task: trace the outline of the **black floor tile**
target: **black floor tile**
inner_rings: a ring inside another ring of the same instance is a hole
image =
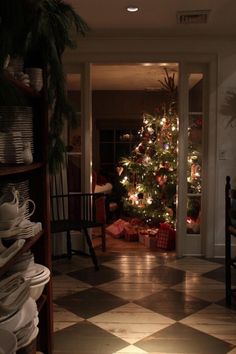
[[[55,303],[61,307],[66,309],[74,313],[83,318],[87,319],[94,316],[115,308],[123,305],[129,302],[111,294],[107,293],[102,290],[94,288],[91,288],[86,290],[67,296],[55,300]]]
[[[184,325],[179,323],[176,323],[143,339],[135,343],[135,347],[136,346],[148,352],[162,353],[178,353],[185,354],[183,353],[194,354],[226,354],[229,350],[233,348],[234,346],[230,344]]]
[[[94,271],[94,268],[87,268],[67,273],[70,276],[80,280],[94,286],[102,284],[110,281],[115,280],[123,276],[123,273],[111,268],[101,265],[98,271]]]
[[[233,297],[232,295],[231,305],[229,307],[226,303],[226,299],[224,297],[224,299],[217,302],[216,304],[227,307],[232,310],[235,311],[236,311],[236,293]]]
[[[173,286],[185,280],[186,274],[184,271],[172,268],[164,265],[160,265],[160,266],[152,268],[148,271],[145,271],[145,275],[146,275],[149,281],[153,281],[153,283],[159,283],[162,285],[169,286]]]
[[[200,310],[209,305],[209,302],[204,301],[193,297],[185,293],[179,292],[171,289],[167,289],[145,297],[139,300],[133,301],[137,304],[156,312],[175,320],[180,320]]]
[[[127,342],[96,326],[86,321],[84,321],[72,326],[71,326],[59,331],[54,334],[54,354],[58,353],[69,354],[110,354],[115,352],[129,345]]]
[[[219,281],[224,282],[225,282],[225,268],[223,267],[217,269],[204,274],[202,275],[205,277]],[[232,269],[231,276],[232,281],[232,285],[236,286],[236,269]]]

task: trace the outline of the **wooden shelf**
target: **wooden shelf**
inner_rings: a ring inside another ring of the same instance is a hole
[[[27,173],[41,168],[45,165],[44,164],[40,162],[36,162],[29,165],[19,165],[21,164],[15,165],[0,165],[0,176],[5,176],[18,174]]]
[[[49,178],[47,168],[47,153],[48,131],[48,107],[46,87],[45,84],[41,92],[37,92],[32,88],[25,85],[21,82],[16,80],[5,70],[4,78],[10,88],[15,88],[22,94],[28,106],[32,107],[32,119],[34,150],[34,154],[35,162],[29,165],[21,164],[0,164],[0,170],[1,188],[7,188],[13,184],[19,185],[27,178],[27,197],[32,198],[37,206],[33,219],[41,222],[45,229],[33,237],[26,239],[23,247],[5,264],[0,269],[0,276],[7,275],[13,266],[21,257],[23,253],[30,251],[33,253],[35,263],[39,263],[47,267],[51,271],[52,267],[51,260],[50,214],[49,189]],[[38,324],[39,332],[37,337],[25,347],[17,351],[17,354],[36,354],[36,348],[41,350],[45,354],[52,354],[52,327],[52,292],[51,281],[49,281],[42,295],[37,302],[39,323]],[[2,239],[3,245],[7,246],[14,242],[13,236],[11,240]],[[47,82],[45,71],[43,77],[45,83]]]

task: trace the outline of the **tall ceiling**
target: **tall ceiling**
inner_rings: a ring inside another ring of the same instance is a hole
[[[235,20],[236,12],[236,0],[123,0],[66,0],[66,2],[71,4],[75,10],[87,23],[90,29],[88,36],[134,36],[157,36],[166,37],[171,36],[177,37],[190,36],[219,38],[224,36],[231,37],[236,37],[236,24]],[[152,66],[142,65],[147,63],[128,64],[96,65],[95,63],[92,68],[92,81],[93,89],[103,89],[107,90],[114,89],[122,90],[127,89],[144,89],[149,90],[158,89],[159,79],[163,80],[163,63],[158,63]],[[201,20],[206,20],[206,23],[189,23],[179,24],[177,19],[179,13],[184,15],[187,11],[193,13],[192,21]],[[73,89],[78,88],[79,77],[73,74],[68,77],[68,88]],[[171,74],[175,73],[176,80],[178,77],[178,65],[171,63],[167,67]],[[130,5],[139,7],[139,11],[134,13],[127,13],[126,8]],[[206,10],[207,17],[197,16]]]
[[[209,35],[213,36],[236,35],[235,17],[236,13],[236,0],[67,0],[74,8],[79,15],[86,21],[90,28],[92,33],[99,32],[111,35],[115,33],[136,34],[145,34],[170,36]],[[178,24],[176,18],[178,11],[196,11],[199,10],[209,10],[209,18],[207,23],[203,25],[195,24],[182,25]],[[134,5],[139,7],[139,11],[134,13],[128,13],[125,8],[130,5]]]

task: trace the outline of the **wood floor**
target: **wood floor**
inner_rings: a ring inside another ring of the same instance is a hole
[[[232,308],[226,308],[225,303],[224,274],[224,262],[220,259],[204,259],[192,257],[175,258],[175,252],[150,252],[141,244],[107,238],[107,252],[101,252],[98,243],[96,248],[100,266],[100,271],[95,271],[90,257],[73,256],[72,260],[58,260],[54,262],[53,288],[54,292],[54,354],[183,354],[236,354],[236,310],[235,299]],[[233,282],[236,286],[236,278],[234,273]]]

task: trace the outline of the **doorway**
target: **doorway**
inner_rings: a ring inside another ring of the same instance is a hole
[[[175,76],[176,84],[181,86],[179,103],[180,109],[180,133],[178,145],[178,181],[177,230],[181,237],[178,253],[183,255],[188,253],[200,255],[204,254],[204,247],[205,241],[203,237],[206,219],[202,222],[196,234],[189,232],[188,224],[189,208],[191,214],[196,205],[196,213],[206,209],[206,196],[204,184],[207,174],[202,160],[197,172],[201,171],[201,181],[203,181],[201,200],[193,198],[194,202],[190,203],[188,199],[189,177],[189,145],[190,125],[195,125],[195,120],[190,118],[189,101],[196,102],[206,97],[206,73],[200,64],[200,70],[185,70],[181,65],[181,78],[178,63],[133,63],[129,64],[105,63],[95,63],[90,66],[89,75],[91,82],[92,122],[91,123],[93,135],[92,144],[93,148],[92,161],[93,168],[99,170],[101,166],[113,168],[122,156],[129,153],[138,141],[120,141],[120,137],[129,136],[134,136],[133,132],[137,131],[142,126],[142,111],[152,112],[157,106],[157,97],[160,97],[160,80],[164,81],[165,67],[170,74]],[[203,158],[207,157],[206,148],[203,143],[207,140],[208,122],[206,122],[201,132],[201,138]],[[207,108],[206,102],[204,102],[204,116]],[[198,95],[199,87],[203,91]],[[85,155],[89,149],[85,149]]]

